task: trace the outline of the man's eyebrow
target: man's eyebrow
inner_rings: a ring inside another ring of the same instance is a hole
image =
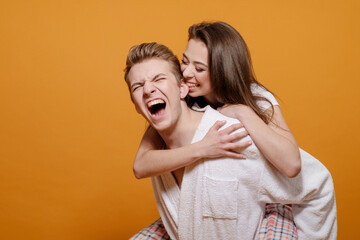
[[[153,81],[160,77],[166,77],[166,74],[162,73],[160,73],[156,75],[150,80]],[[134,86],[138,85],[141,85],[144,81],[143,79],[142,81],[138,81],[132,84],[131,85],[131,90]]]
[[[195,64],[198,64],[203,65],[203,66],[208,68],[208,65],[207,64],[200,61],[194,61]],[[183,53],[183,57],[187,59],[188,59],[188,58],[185,53]]]
[[[151,79],[154,80],[160,77],[166,77],[166,74],[162,73],[160,73],[156,75]]]

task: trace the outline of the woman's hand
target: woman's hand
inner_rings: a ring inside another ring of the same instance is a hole
[[[248,132],[245,130],[239,132],[233,133],[237,130],[244,127],[241,123],[234,124],[222,130],[218,130],[226,124],[226,121],[217,121],[209,130],[208,132],[202,140],[198,142],[198,147],[201,154],[202,158],[212,158],[229,157],[233,158],[242,159],[246,158],[246,155],[241,152],[252,143],[250,140],[246,141],[238,141],[247,136]]]
[[[251,141],[237,141],[248,135],[247,131],[233,132],[243,127],[242,124],[234,124],[224,129],[218,130],[225,125],[226,121],[218,121],[211,127],[206,135],[201,141],[185,145],[181,147],[172,149],[163,149],[164,143],[158,133],[151,127],[148,128],[144,135],[135,158],[133,169],[136,178],[142,178],[155,176],[187,166],[201,159],[207,158],[232,157],[230,158],[242,159],[247,157],[240,152],[242,151],[251,144]]]
[[[229,104],[217,109],[219,112],[229,117],[236,118],[243,124],[254,142],[266,159],[270,162],[282,173],[289,177],[294,177],[301,171],[301,161],[299,149],[295,139],[287,125],[283,117],[279,106],[277,105],[269,108],[264,112],[272,117],[271,121],[267,124],[248,106],[240,104],[227,105]]]

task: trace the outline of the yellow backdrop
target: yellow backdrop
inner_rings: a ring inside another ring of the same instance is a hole
[[[127,239],[158,217],[149,179],[136,180],[132,172],[132,161],[145,127],[145,121],[135,112],[123,79],[123,70],[128,49],[133,45],[143,42],[156,41],[167,45],[180,56],[186,45],[188,25],[205,20],[221,20],[229,23],[239,30],[249,45],[258,79],[279,96],[284,115],[300,146],[315,156],[328,167],[334,179],[338,212],[339,239],[351,239],[358,235],[360,190],[359,163],[359,113],[360,5],[358,0],[280,1],[255,0],[209,1],[127,1],[115,0],[93,1],[24,1],[17,0],[0,2],[0,239],[55,239],[80,240]]]

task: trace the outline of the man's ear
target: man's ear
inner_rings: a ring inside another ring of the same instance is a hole
[[[189,91],[189,87],[185,84],[184,79],[181,79],[180,88],[180,95],[181,99],[184,99],[187,95]]]

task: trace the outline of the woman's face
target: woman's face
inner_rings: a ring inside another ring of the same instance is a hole
[[[210,103],[214,101],[215,99],[212,88],[210,78],[210,71],[208,61],[208,51],[206,46],[201,40],[195,39],[190,39],[187,46],[186,50],[183,54],[183,58],[181,66],[181,70],[183,73],[184,79],[189,88],[189,95],[192,97],[196,97],[203,96]]]

